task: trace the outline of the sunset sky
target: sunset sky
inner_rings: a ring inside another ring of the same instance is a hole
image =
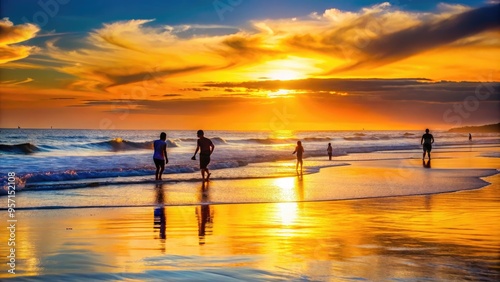
[[[135,1],[131,0],[88,1],[66,0],[0,0],[0,127],[119,129],[194,129],[275,130],[420,129],[424,128],[447,129],[458,126],[500,122],[500,4],[498,0],[465,0],[448,2],[420,0],[370,1],[270,0],[266,1],[246,0]]]

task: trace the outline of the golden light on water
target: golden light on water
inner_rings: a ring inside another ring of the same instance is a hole
[[[290,177],[286,177],[288,178],[279,178],[274,181],[277,186],[284,191],[288,191],[293,190],[294,186],[294,178]]]
[[[289,130],[274,130],[276,131],[272,131],[270,135],[270,138],[279,139],[288,139],[293,138],[295,137],[294,132],[295,131]]]
[[[228,257],[228,261],[220,261],[221,265],[232,271],[238,271],[242,264],[237,259],[242,256],[255,256],[256,265],[261,269],[272,271],[279,267],[289,269],[300,269],[306,276],[323,280],[323,275],[338,276],[352,273],[371,281],[385,281],[395,277],[438,277],[442,280],[454,281],[458,275],[487,271],[498,253],[494,246],[498,246],[499,230],[492,222],[498,222],[498,177],[488,179],[493,185],[484,189],[427,196],[399,197],[327,202],[286,202],[267,204],[229,205],[214,205],[210,207],[212,220],[203,239],[206,244],[200,245],[198,219],[193,206],[171,206],[165,208],[166,223],[166,239],[160,240],[154,222],[153,207],[114,208],[104,211],[100,209],[89,209],[60,212],[43,210],[22,211],[23,223],[17,232],[19,261],[27,275],[44,275],[55,272],[67,273],[76,269],[92,273],[119,272],[124,269],[138,273],[153,270],[183,270],[192,266],[213,267],[213,257]],[[280,178],[267,182],[268,186],[274,184],[284,193],[294,197],[307,187],[308,179],[306,175],[302,181],[297,177]],[[434,265],[454,265],[457,267],[421,267],[420,261],[429,261]],[[81,268],[81,260],[93,260],[95,264],[89,264]],[[471,269],[466,266],[469,261],[477,261],[477,267]],[[372,269],[385,269],[375,273]],[[185,258],[193,258],[194,264]],[[237,263],[231,261],[233,255]]]
[[[290,225],[294,224],[297,218],[298,214],[298,204],[296,203],[279,203],[278,202],[276,212],[277,210],[277,218],[281,219],[281,223],[284,225]]]

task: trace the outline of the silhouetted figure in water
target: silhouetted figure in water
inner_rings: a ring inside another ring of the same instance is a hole
[[[472,141],[472,136],[470,132],[469,135],[469,141]]]
[[[421,145],[423,145],[423,158],[424,160],[427,152],[429,160],[431,159],[431,155],[432,145],[434,143],[434,139],[432,134],[429,134],[429,129],[426,129],[425,131],[426,133],[422,136],[421,141]]]
[[[302,146],[302,145],[301,141],[297,141],[297,145],[294,152],[291,154],[298,154],[296,155],[297,157],[296,169],[298,172],[298,167],[300,163],[300,170],[302,173],[303,161],[302,159],[303,155],[304,149]]]
[[[198,138],[197,143],[197,147],[195,152],[192,158],[192,160],[196,160],[196,155],[199,150],[200,150],[200,168],[202,176],[203,181],[209,181],[209,180],[211,173],[210,173],[208,168],[207,167],[210,162],[210,157],[213,152],[215,147],[211,140],[205,137],[204,138],[204,134],[203,130],[198,130],[197,133]],[[205,177],[205,172],[207,175],[206,180]]]
[[[160,138],[159,140],[155,140],[153,144],[154,149],[154,153],[153,158],[156,168],[155,176],[155,180],[162,180],[162,175],[164,171],[165,165],[167,162],[168,164],[168,159],[166,150],[167,146],[166,141],[166,134],[167,133],[163,132],[160,134]]]
[[[327,154],[328,152],[329,160],[333,159],[332,158],[333,148],[332,149],[331,143],[328,143]]]

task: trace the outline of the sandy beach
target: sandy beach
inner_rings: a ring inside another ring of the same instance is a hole
[[[56,191],[57,197],[42,196],[44,191],[20,193],[17,197],[19,204],[16,229],[16,275],[8,273],[5,265],[0,276],[1,280],[30,281],[262,281],[349,281],[355,280],[378,281],[495,281],[499,278],[500,214],[500,178],[496,171],[500,164],[500,158],[487,156],[500,152],[499,147],[486,146],[475,148],[451,148],[435,154],[430,167],[420,159],[418,151],[390,152],[374,152],[361,157],[341,156],[334,159],[339,165],[322,169],[319,173],[266,179],[218,180],[224,170],[215,171],[214,178],[208,186],[190,182],[112,186],[89,189],[72,189]],[[5,240],[0,247],[1,254],[9,253]],[[2,221],[7,221],[7,211],[2,210]]]
[[[0,226],[0,281],[124,281],[372,281],[411,282],[500,281],[500,73],[499,0],[423,1],[296,1],[286,0],[138,1],[0,0]]]

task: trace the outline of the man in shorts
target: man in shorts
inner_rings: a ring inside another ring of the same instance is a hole
[[[210,157],[215,147],[211,140],[207,138],[204,137],[204,133],[203,130],[198,130],[197,133],[198,138],[197,143],[197,147],[195,152],[191,160],[195,160],[197,152],[200,150],[200,168],[202,176],[203,181],[208,181],[211,174],[208,169],[207,167],[210,162]],[[205,177],[205,172],[207,175],[206,180]]]
[[[434,139],[432,134],[429,134],[429,129],[426,129],[425,131],[426,133],[422,136],[421,141],[421,145],[423,145],[423,158],[424,160],[427,152],[429,160],[431,159],[431,155],[430,153],[432,149],[432,144],[434,143]]]
[[[166,134],[167,133],[163,132],[160,134],[160,138],[159,140],[155,140],[153,144],[154,149],[154,153],[153,158],[156,168],[155,176],[155,180],[162,180],[162,174],[164,170],[166,162],[167,163],[168,163],[168,159],[166,150],[167,146],[166,141]]]

